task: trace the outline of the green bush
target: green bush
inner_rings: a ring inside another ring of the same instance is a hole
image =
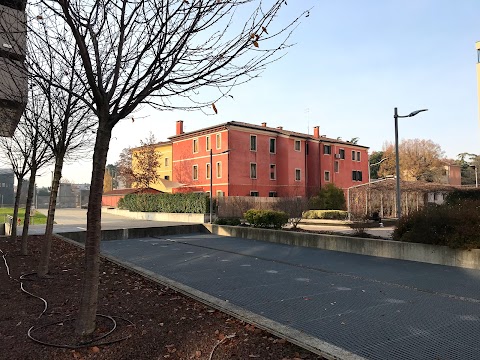
[[[268,210],[263,210],[251,209],[244,213],[244,217],[249,224],[255,227],[268,228],[272,228],[278,229],[285,225],[288,221],[288,215],[284,212],[280,211]]]
[[[330,183],[321,188],[319,192],[316,196],[311,197],[309,201],[309,208],[312,210],[344,210],[346,203],[344,194],[343,190]]]
[[[480,189],[475,188],[473,189],[458,189],[451,192],[447,194],[445,201],[447,205],[452,205],[460,203],[460,202],[465,200],[480,201]]]
[[[239,218],[218,218],[215,222],[215,224],[219,225],[223,225],[236,226],[241,225],[241,222]]]
[[[448,246],[452,248],[469,249],[476,248],[480,248],[480,206],[480,201],[464,200],[454,205],[428,206],[418,211],[402,217],[398,222],[392,236],[394,240],[400,241],[431,244]]]
[[[159,194],[129,194],[120,200],[118,204],[119,208],[129,210],[135,212],[154,212],[177,213],[209,213],[209,198],[205,194],[193,193],[181,193],[175,194],[161,193]]]
[[[347,211],[337,210],[309,210],[303,213],[303,218],[306,219],[325,219],[340,220],[344,220],[348,218],[348,213]]]

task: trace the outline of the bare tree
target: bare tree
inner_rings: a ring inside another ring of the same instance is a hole
[[[132,158],[132,173],[136,187],[143,188],[148,188],[151,184],[156,182],[161,178],[158,172],[159,168],[160,168],[162,155],[156,149],[157,142],[152,132],[149,135],[145,140],[140,140],[140,147],[133,149]]]
[[[46,107],[47,101],[41,94],[36,93],[32,90],[29,98],[29,102],[24,113],[24,119],[29,127],[29,141],[32,148],[31,155],[29,161],[30,175],[23,228],[21,243],[21,251],[22,255],[28,255],[28,246],[27,242],[28,236],[28,231],[30,223],[30,217],[33,200],[37,172],[52,159],[52,154],[49,150],[49,138],[42,133],[45,122],[49,119],[45,116],[47,111]]]
[[[47,121],[42,123],[44,125],[41,133],[55,159],[54,169],[49,202],[47,221],[40,259],[37,271],[37,276],[44,277],[48,273],[55,213],[59,187],[65,161],[82,158],[91,152],[97,121],[84,97],[88,95],[88,89],[85,85],[82,73],[83,69],[78,63],[80,59],[78,52],[68,39],[67,28],[63,22],[52,19],[53,25],[37,17],[31,27],[32,34],[28,52],[27,63],[33,84],[46,100],[46,113]],[[54,26],[54,30],[49,25]]]
[[[24,178],[30,171],[30,160],[32,156],[33,148],[30,142],[30,126],[23,118],[19,124],[12,137],[13,138],[8,138],[0,137],[0,147],[6,156],[8,162],[11,166],[17,181],[17,186],[15,198],[14,209],[11,231],[11,237],[12,241],[15,241],[17,236],[17,229],[18,213],[23,182]]]
[[[126,188],[130,188],[134,182],[132,162],[132,154],[133,152],[131,147],[127,147],[122,150],[119,156],[119,160],[115,163],[118,173],[117,177],[119,181],[123,183]]]
[[[98,118],[98,128],[93,159],[93,167],[87,219],[87,230],[85,246],[85,274],[77,327],[77,334],[91,334],[95,328],[99,275],[99,257],[101,222],[101,199],[107,154],[113,127],[122,119],[129,116],[141,104],[149,104],[158,109],[203,109],[207,106],[217,113],[216,101],[229,93],[232,87],[257,77],[267,64],[281,57],[281,50],[287,48],[286,40],[301,17],[298,17],[284,26],[275,27],[273,23],[279,12],[287,3],[283,0],[271,0],[269,6],[258,0],[190,0],[146,0],[133,3],[128,1],[42,0],[46,21],[58,22],[61,18],[71,31],[83,65],[85,83],[90,91],[83,97]],[[52,25],[47,27],[53,31],[60,28]],[[249,12],[249,16],[241,18],[245,11]]]

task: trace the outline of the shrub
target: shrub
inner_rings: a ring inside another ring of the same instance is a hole
[[[318,195],[311,197],[309,203],[309,208],[313,210],[344,210],[346,203],[344,194],[343,190],[330,183],[321,188]]]
[[[476,189],[458,189],[448,193],[445,199],[446,204],[449,205],[459,204],[460,202],[465,200],[480,201],[480,189],[474,188]]]
[[[363,236],[367,236],[366,228],[368,227],[368,217],[362,214],[358,214],[352,213],[351,218],[352,222],[349,224],[350,228],[354,231],[354,235],[362,237]]]
[[[429,206],[405,216],[400,219],[393,233],[392,238],[399,241],[444,245],[453,248],[469,249],[474,248],[480,248],[480,237],[478,236],[480,229],[480,201],[464,200],[454,205]]]
[[[215,222],[215,224],[219,225],[223,225],[236,226],[241,225],[241,220],[238,218],[218,218]]]
[[[288,221],[288,215],[284,212],[280,211],[268,210],[261,210],[251,209],[244,213],[244,217],[249,224],[255,227],[269,228],[274,227],[272,228],[278,229],[285,225]]]
[[[344,220],[348,218],[348,213],[347,211],[337,210],[309,210],[303,213],[303,218],[306,219],[325,219],[340,220]]]
[[[194,193],[182,194],[184,193],[174,194],[163,193],[159,194],[129,194],[120,200],[118,204],[119,208],[137,212],[155,212],[178,213],[208,213],[209,209],[208,197],[203,194]]]

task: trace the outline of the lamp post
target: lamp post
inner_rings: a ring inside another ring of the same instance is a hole
[[[210,216],[209,223],[212,224],[213,204],[213,156],[213,152],[211,147],[210,150],[210,169],[209,173],[210,177],[210,202],[209,206]],[[224,154],[230,152],[230,148],[221,152],[214,154],[217,155]]]
[[[429,109],[423,109],[414,111],[407,115],[403,116],[399,115],[396,106],[394,109],[395,131],[395,145],[396,167],[396,198],[397,218],[400,219],[401,215],[401,196],[400,179],[399,158],[398,129],[398,118],[403,118],[412,117],[423,111],[427,111]]]

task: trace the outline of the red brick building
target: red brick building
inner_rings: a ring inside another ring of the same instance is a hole
[[[186,133],[183,130],[183,121],[176,121],[176,135],[169,138],[172,142],[173,162],[173,179],[185,185],[180,191],[190,192],[195,191],[210,192],[210,166],[212,166],[213,190],[214,196],[312,196],[325,184],[332,183],[341,188],[345,188],[368,182],[368,147],[321,136],[319,127],[315,127],[313,135],[299,133],[285,130],[281,127],[273,128],[264,123],[257,125],[233,121]],[[212,154],[212,164],[210,164],[210,150]]]

